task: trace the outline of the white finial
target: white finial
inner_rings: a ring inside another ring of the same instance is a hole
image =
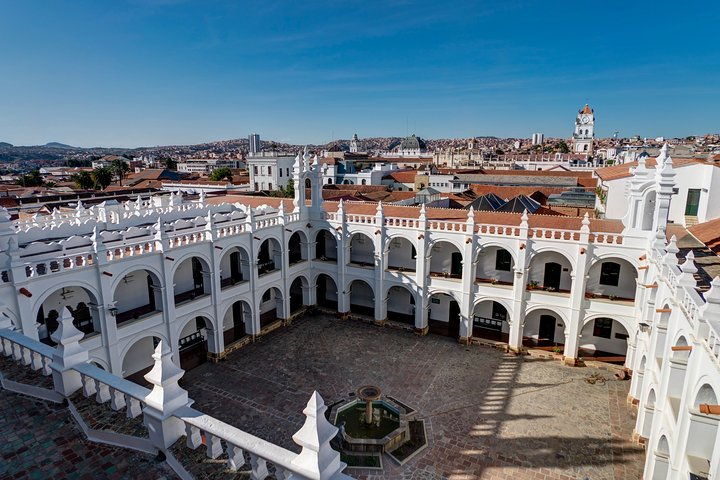
[[[8,211],[5,207],[0,206],[0,222],[9,222],[11,218],[11,217]]]
[[[338,202],[338,211],[340,212],[344,210],[344,201],[341,197],[339,204]]]
[[[382,201],[378,201],[378,204],[376,208],[376,213],[379,215],[383,215],[384,212],[383,207]]]
[[[526,223],[528,222],[529,218],[527,209],[524,209],[521,218],[521,222]]]
[[[467,216],[468,220],[473,220],[474,222],[475,214],[474,207],[471,205],[468,211],[468,212]]]
[[[84,333],[78,330],[73,323],[74,318],[67,307],[63,307],[58,323],[58,327],[51,335],[51,339],[58,344],[53,355],[53,363],[63,368],[70,367],[88,361],[88,352],[79,342],[84,337]]]
[[[692,250],[689,250],[685,257],[685,261],[680,267],[682,272],[692,274],[696,273],[698,270],[694,261],[694,254]]]
[[[293,441],[303,448],[291,463],[302,471],[308,478],[321,479],[330,479],[341,473],[347,465],[341,461],[339,452],[335,451],[330,444],[331,440],[337,435],[338,429],[327,420],[324,413],[327,409],[322,398],[317,391],[314,391],[303,412],[306,417],[305,423],[298,432],[293,435]]]
[[[426,204],[424,203],[422,203],[420,209],[420,216],[424,218],[426,215]]]
[[[163,413],[170,413],[175,410],[188,404],[188,393],[178,385],[178,380],[184,375],[184,370],[180,369],[172,360],[172,353],[166,342],[160,340],[152,356],[155,362],[153,368],[143,377],[154,386],[150,394],[145,397],[145,401],[147,405]]]

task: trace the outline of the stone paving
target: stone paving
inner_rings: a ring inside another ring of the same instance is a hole
[[[151,479],[176,478],[171,469],[164,463],[160,463],[152,456],[120,448],[88,442],[65,407],[19,395],[0,389],[0,436],[3,440],[0,444],[0,479],[78,479],[83,480],[106,479]]]
[[[613,380],[609,372],[591,368],[570,368],[552,360],[508,355],[496,349],[479,346],[463,346],[448,338],[431,335],[422,337],[407,332],[365,324],[356,320],[340,320],[328,315],[314,315],[295,322],[289,327],[280,329],[235,352],[220,364],[205,364],[185,374],[183,382],[197,408],[245,430],[297,452],[299,448],[290,438],[304,422],[302,411],[313,390],[317,389],[329,405],[345,399],[361,385],[374,383],[386,393],[418,409],[418,418],[425,419],[429,443],[427,448],[401,468],[387,456],[383,457],[384,471],[351,469],[346,472],[358,478],[377,479],[592,479],[641,479],[644,450],[629,441],[636,413],[625,401],[630,383]],[[608,377],[608,383],[591,385],[584,379],[594,372]]]

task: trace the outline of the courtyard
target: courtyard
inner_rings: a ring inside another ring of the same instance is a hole
[[[591,479],[641,479],[645,450],[630,441],[636,413],[626,402],[630,382],[615,380],[609,371],[587,367],[571,369],[552,359],[513,356],[489,347],[461,345],[449,338],[433,335],[422,337],[400,329],[380,327],[356,320],[341,320],[327,314],[308,315],[227,356],[219,365],[206,363],[185,374],[182,383],[199,409],[251,433],[295,451],[300,451],[291,438],[304,422],[302,411],[313,390],[320,392],[328,406],[347,399],[359,386],[370,384],[418,410],[417,418],[424,420],[429,445],[401,468],[385,454],[382,470],[348,469],[347,473],[357,478],[378,479]],[[584,379],[593,374],[607,378],[607,382],[588,383]]]

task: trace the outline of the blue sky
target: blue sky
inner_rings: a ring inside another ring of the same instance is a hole
[[[16,144],[39,144],[54,140],[80,146],[138,146],[193,143],[242,137],[256,130],[263,138],[299,143],[322,143],[338,138],[405,135],[408,131],[430,139],[482,135],[529,137],[533,132],[569,137],[577,110],[588,101],[595,110],[598,135],[609,136],[617,129],[622,136],[679,136],[720,131],[720,6],[719,2],[623,1],[472,1],[440,2],[410,1],[184,1],[180,0],[68,1],[0,0],[0,140]]]

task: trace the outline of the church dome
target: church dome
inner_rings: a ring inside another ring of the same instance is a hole
[[[425,149],[426,145],[424,141],[420,138],[414,134],[404,138],[400,145],[400,150],[418,150]]]

